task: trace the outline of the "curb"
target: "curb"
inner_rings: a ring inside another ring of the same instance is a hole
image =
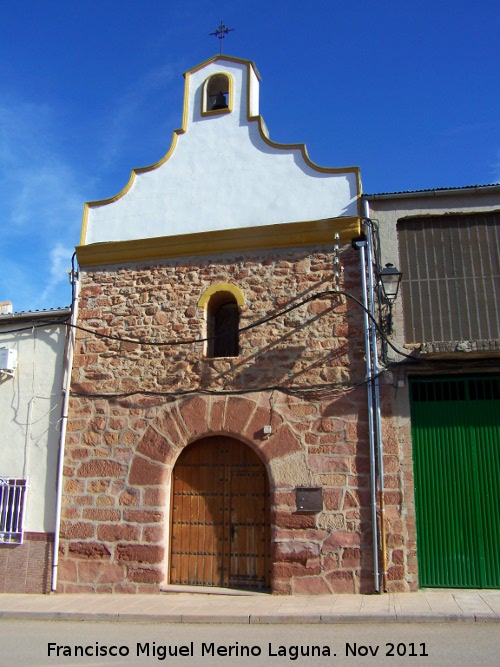
[[[169,624],[179,623],[190,624],[261,624],[266,625],[321,624],[325,625],[344,624],[379,623],[385,624],[392,623],[428,623],[432,622],[449,623],[472,623],[476,622],[485,623],[500,623],[500,615],[494,614],[440,614],[436,613],[422,614],[400,614],[396,613],[382,614],[349,614],[343,615],[321,614],[313,614],[305,616],[294,614],[179,614],[112,613],[100,612],[95,613],[52,611],[12,611],[0,611],[0,620],[65,621],[144,623]]]

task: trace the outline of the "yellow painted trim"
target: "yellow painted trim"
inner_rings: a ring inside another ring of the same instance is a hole
[[[156,169],[165,163],[170,157],[174,151],[176,146],[179,134],[181,134],[186,130],[182,129],[179,129],[174,131],[171,145],[168,152],[161,160],[154,164],[146,167],[137,168],[132,170],[129,180],[125,187],[113,197],[107,199],[88,202],[84,203],[84,210],[80,243],[84,246],[86,239],[88,220],[88,213],[90,208],[97,208],[115,202],[125,196],[132,186],[135,180],[137,174],[141,174]]]
[[[230,113],[233,111],[234,103],[233,105],[234,97],[234,83],[233,76],[227,72],[223,71],[211,73],[205,80],[203,84],[201,99],[201,108],[200,112],[203,117]],[[228,80],[229,85],[228,96],[228,108],[224,109],[208,110],[207,99],[208,99],[207,92],[208,84],[211,78],[218,75],[224,75]]]
[[[85,245],[88,225],[88,212],[90,208],[95,208],[112,203],[122,198],[131,188],[135,179],[136,175],[157,169],[165,163],[172,155],[176,147],[179,135],[186,133],[188,122],[188,109],[190,74],[196,72],[214,62],[222,60],[246,65],[248,70],[247,75],[247,121],[258,123],[259,133],[264,142],[273,148],[286,151],[299,150],[306,164],[315,171],[328,174],[354,173],[356,175],[358,216],[362,216],[361,188],[360,171],[359,167],[353,166],[334,168],[322,167],[313,162],[309,157],[304,143],[290,144],[279,144],[268,138],[265,128],[265,124],[261,115],[250,116],[250,68],[253,69],[258,79],[261,80],[260,74],[252,61],[229,56],[220,55],[215,56],[184,73],[185,80],[182,127],[174,130],[172,143],[166,155],[157,162],[149,166],[133,169],[128,182],[124,188],[112,198],[88,202],[84,204],[84,210],[80,242],[81,246]],[[215,112],[205,112],[211,114]]]
[[[200,298],[197,304],[199,308],[203,308],[207,306],[210,299],[216,292],[229,292],[234,296],[238,306],[245,306],[245,300],[243,292],[235,285],[228,283],[216,283],[207,289]]]
[[[184,76],[194,73],[202,69],[208,65],[214,62],[219,61],[224,61],[231,62],[239,64],[244,64],[249,68],[251,67],[254,71],[259,81],[262,81],[260,74],[257,69],[254,62],[246,59],[224,55],[216,55],[209,59],[190,69],[184,73]]]
[[[171,156],[176,148],[178,137],[187,131],[189,88],[190,80],[189,75],[185,77],[182,123],[181,128],[175,129],[173,133],[172,141],[168,151],[158,162],[148,166],[133,169],[125,187],[114,196],[106,199],[87,202],[84,205],[84,209],[82,223],[82,229],[80,239],[80,244],[85,246],[88,224],[88,213],[90,208],[97,208],[115,202],[125,196],[132,186],[135,180],[136,175],[155,170],[164,164]]]
[[[290,223],[204,232],[197,233],[126,241],[97,243],[77,246],[76,251],[79,264],[83,267],[98,266],[127,262],[195,256],[286,248],[333,245],[335,232],[339,234],[339,243],[348,243],[361,232],[360,217],[345,217]]]

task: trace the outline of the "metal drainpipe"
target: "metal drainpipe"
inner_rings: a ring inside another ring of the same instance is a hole
[[[373,383],[374,415],[378,471],[380,527],[380,538],[382,590],[387,593],[387,554],[386,537],[385,494],[383,448],[383,443],[381,423],[380,394],[378,352],[375,322],[375,306],[373,272],[371,265],[372,250],[371,225],[366,225],[367,247],[368,260],[370,264],[369,279],[369,290],[370,310],[372,317],[370,325],[371,336],[372,364],[374,378]],[[364,216],[369,219],[369,202],[364,199]]]
[[[76,272],[72,270],[72,311],[70,321],[70,330],[67,339],[66,354],[65,375],[63,389],[63,404],[61,422],[61,428],[59,442],[59,455],[57,475],[57,485],[55,530],[52,565],[51,591],[55,592],[57,588],[58,567],[59,557],[59,538],[61,518],[64,459],[66,434],[68,414],[68,408],[70,393],[71,377],[75,339],[75,329],[74,325],[77,319],[79,283]]]
[[[367,389],[368,425],[369,435],[370,473],[370,483],[372,518],[373,556],[374,583],[375,591],[380,593],[379,573],[378,550],[377,501],[376,467],[375,456],[375,440],[374,417],[373,385],[372,380],[372,357],[370,341],[370,328],[368,312],[368,296],[366,278],[367,267],[366,260],[366,254],[367,240],[359,240],[354,242],[354,246],[358,248],[360,253],[360,261],[364,312],[364,324],[365,346]]]

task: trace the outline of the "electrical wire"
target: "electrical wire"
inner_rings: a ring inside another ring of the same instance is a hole
[[[104,333],[79,325],[71,324],[71,315],[64,319],[54,319],[40,322],[16,329],[10,329],[7,333],[12,334],[45,327],[62,324],[103,339],[112,340],[119,342],[161,347],[190,345],[210,341],[224,334],[208,337],[203,337],[183,340],[154,341],[137,338],[131,338]],[[344,296],[352,300],[366,312],[380,335],[397,354],[416,362],[416,357],[407,354],[397,348],[387,336],[376,320],[359,299],[348,292],[340,290],[327,290],[315,294],[297,303],[239,329],[238,335],[274,320],[312,301],[328,296]]]
[[[276,319],[312,301],[329,296],[344,296],[352,300],[366,312],[376,328],[378,332],[392,349],[400,355],[415,362],[415,357],[400,350],[388,339],[385,333],[376,320],[359,299],[350,293],[340,290],[326,290],[315,294],[297,303],[239,329],[237,333],[240,334],[267,323]],[[189,345],[210,341],[227,334],[181,340],[172,340],[162,341],[148,340],[137,338],[132,338],[110,334],[106,334],[83,326],[66,323],[66,326],[71,326],[83,332],[92,334],[99,338],[121,342],[160,347],[165,347]]]
[[[164,397],[174,399],[184,396],[204,394],[209,395],[242,395],[254,393],[278,391],[290,395],[305,395],[318,397],[328,395],[333,391],[347,391],[356,389],[370,383],[391,369],[387,368],[382,370],[375,376],[356,383],[323,383],[315,385],[301,386],[274,385],[259,387],[247,387],[243,389],[229,389],[225,390],[202,388],[170,391],[150,390],[139,389],[126,392],[102,393],[70,392],[73,397],[100,399],[116,399],[132,397],[136,395]]]

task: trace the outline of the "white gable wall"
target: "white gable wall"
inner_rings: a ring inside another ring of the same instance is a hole
[[[168,158],[150,169],[136,172],[122,194],[110,201],[88,204],[82,244],[156,237],[357,215],[358,173],[356,169],[329,170],[316,167],[305,158],[300,145],[283,147],[266,140],[261,131],[258,115],[258,77],[250,63],[220,57],[187,73],[185,109],[183,130],[177,132]],[[201,112],[203,83],[211,74],[223,71],[232,77],[234,85],[233,112],[204,116]]]

